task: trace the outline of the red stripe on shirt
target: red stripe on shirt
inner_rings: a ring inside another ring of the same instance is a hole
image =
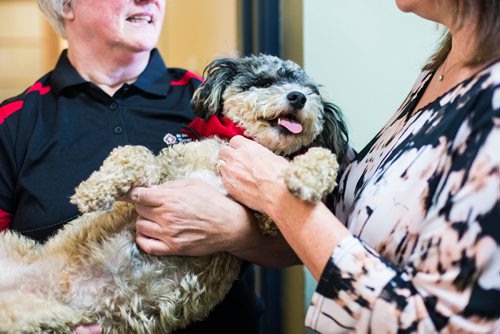
[[[12,215],[0,209],[0,231],[6,230],[11,222],[12,220]]]
[[[173,86],[180,86],[187,85],[191,79],[196,79],[200,81],[203,81],[203,78],[200,76],[192,72],[188,71],[187,70],[183,77],[179,80],[175,81],[171,81],[170,84]]]
[[[22,108],[24,101],[20,100],[21,101],[15,101],[7,104],[1,107],[0,108],[0,124],[2,124],[7,117],[14,113]]]
[[[26,94],[27,94],[34,91],[37,91],[41,94],[39,95],[44,95],[48,93],[51,89],[51,87],[49,86],[43,86],[41,82],[37,82],[27,90]]]
[[[2,124],[8,116],[9,116],[22,108],[24,102],[21,100],[15,101],[7,104],[1,107],[0,108],[0,124]],[[25,94],[32,92],[39,92],[40,95],[44,95],[51,91],[51,86],[43,86],[41,82],[36,82],[27,90]]]

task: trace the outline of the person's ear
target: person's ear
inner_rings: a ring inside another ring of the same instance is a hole
[[[74,14],[73,1],[69,0],[65,0],[63,5],[63,9],[62,13],[63,19],[68,20],[73,20],[75,15]]]

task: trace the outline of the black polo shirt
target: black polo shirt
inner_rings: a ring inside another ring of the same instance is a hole
[[[69,62],[66,51],[62,53],[54,70],[45,75],[21,95],[3,102],[0,106],[0,230],[2,225],[39,241],[44,241],[66,223],[79,215],[77,208],[69,203],[69,198],[74,192],[75,187],[101,165],[112,149],[121,145],[144,145],[156,154],[165,146],[187,140],[180,132],[182,125],[194,117],[189,103],[194,91],[201,83],[200,78],[188,71],[181,69],[167,68],[157,50],[153,50],[147,67],[133,84],[125,85],[111,97],[94,84],[83,79]],[[254,333],[257,327],[257,310],[253,284],[248,284],[247,279],[251,279],[251,272],[249,278],[238,280],[224,302],[216,308],[207,321],[198,323],[192,332],[225,332],[224,328],[241,333]]]
[[[8,101],[2,106],[4,119],[0,127],[0,209],[13,215],[9,228],[42,242],[66,222],[75,218],[78,214],[77,208],[68,202],[77,185],[99,167],[114,147],[129,144],[146,146],[156,153],[169,144],[182,140],[180,132],[182,124],[191,120],[194,116],[190,107],[191,96],[200,83],[194,74],[180,69],[167,69],[158,52],[154,49],[146,69],[133,84],[124,86],[111,97],[95,85],[83,79],[71,65],[64,51],[54,70],[43,77],[21,95]]]

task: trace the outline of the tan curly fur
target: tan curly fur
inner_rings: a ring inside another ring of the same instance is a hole
[[[111,211],[103,213],[90,213],[82,216],[66,226],[43,247],[30,250],[22,249],[25,253],[13,252],[12,244],[32,244],[32,242],[10,232],[0,235],[0,263],[3,269],[10,268],[9,272],[0,274],[2,288],[0,292],[0,333],[68,333],[78,324],[100,324],[106,333],[165,333],[186,325],[192,321],[204,319],[213,307],[220,302],[231,286],[239,271],[240,261],[226,253],[205,257],[158,257],[149,255],[138,249],[134,242],[134,223],[135,213],[131,204],[117,203]]]
[[[156,157],[146,148],[139,146],[125,146],[114,149],[99,170],[78,186],[71,201],[82,212],[88,212],[68,224],[44,245],[11,232],[0,233],[0,333],[69,333],[77,324],[100,324],[105,333],[166,333],[187,326],[190,322],[203,319],[224,297],[237,277],[240,269],[240,260],[225,252],[203,257],[153,256],[141,251],[134,242],[136,212],[131,204],[117,201],[134,186],[148,186],[175,179],[199,178],[225,191],[216,169],[219,150],[225,142],[216,138],[166,147]],[[288,155],[301,150],[309,150],[292,161],[284,178],[291,192],[300,198],[309,201],[318,201],[334,189],[338,163],[330,150],[310,146],[325,146],[341,156],[347,140],[335,131],[335,126],[345,129],[340,119],[332,118],[315,85],[296,64],[268,56],[260,56],[237,59],[216,59],[208,68],[207,80],[193,96],[193,110],[201,116],[223,114],[245,129],[245,134],[278,153]],[[275,122],[280,116],[302,123],[303,132],[292,134]],[[304,105],[291,107],[290,91],[298,91],[308,98]],[[246,84],[247,78],[266,78],[274,80],[270,88]],[[258,215],[268,230],[274,228],[267,217]]]

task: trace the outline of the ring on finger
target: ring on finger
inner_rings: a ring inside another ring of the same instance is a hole
[[[215,166],[217,175],[221,175],[221,168],[226,162],[223,160],[219,159],[216,163]]]

